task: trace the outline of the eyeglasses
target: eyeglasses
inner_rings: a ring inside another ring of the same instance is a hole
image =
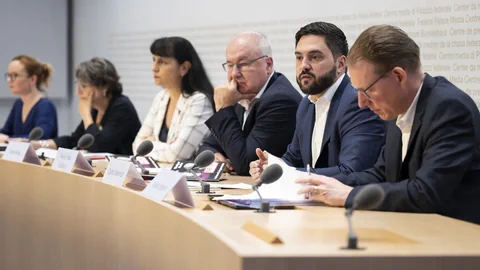
[[[251,66],[255,61],[268,57],[267,55],[263,55],[250,61],[235,64],[226,62],[227,63],[223,63],[222,66],[225,71],[232,71],[234,68],[236,66],[240,72],[248,71],[251,67]]]
[[[390,72],[392,70],[390,70],[386,72],[378,78],[372,83],[364,90],[362,89],[358,89],[354,87],[354,88],[356,91],[361,93],[370,100],[371,98],[367,93],[367,91],[371,89],[375,84],[383,78],[387,76]]]
[[[8,72],[4,74],[4,78],[8,83],[9,78],[13,83],[17,78],[18,77],[22,76],[21,74],[13,73],[8,73]]]

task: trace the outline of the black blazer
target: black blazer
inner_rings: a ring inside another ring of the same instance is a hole
[[[388,124],[385,146],[374,168],[362,172],[336,176],[337,179],[350,186],[359,186],[371,183],[379,183],[386,193],[386,198],[379,210],[409,212],[436,213],[480,224],[480,116],[478,108],[471,98],[443,77],[431,77],[427,73],[418,100],[407,152],[403,164],[401,158],[401,152],[402,146],[401,133],[394,120]],[[355,187],[349,195],[346,202],[346,207],[351,206],[353,198],[358,191],[360,187]]]
[[[377,115],[367,108],[359,109],[357,93],[351,86],[349,76],[345,75],[331,101],[323,136],[321,152],[314,165],[312,159],[312,137],[315,120],[315,104],[309,101],[308,96],[304,97],[297,111],[296,130],[292,141],[282,159],[289,165],[304,171],[306,164],[313,165],[315,173],[330,176],[342,173],[358,172],[373,167],[384,144],[385,124]]]
[[[205,122],[211,131],[211,135],[205,139],[198,152],[203,151],[207,149],[221,153],[230,159],[233,168],[238,175],[249,175],[249,163],[254,160],[258,159],[254,149],[259,148],[267,151],[276,156],[280,156],[286,151],[287,145],[291,142],[295,129],[295,119],[296,111],[302,97],[282,73],[275,72],[261,97],[257,102],[253,104],[244,126],[244,131],[242,128],[244,109],[241,105],[237,104],[221,109]]]
[[[64,136],[53,139],[58,147],[67,148],[72,148],[76,146],[80,137],[86,133],[93,135],[95,139],[94,143],[88,150],[91,152],[107,152],[115,154],[128,155],[132,155],[132,144],[140,128],[141,124],[139,118],[135,109],[128,97],[121,95],[112,98],[108,107],[101,121],[101,125],[91,124],[85,131],[83,121],[79,124],[75,131],[69,136]],[[92,114],[93,121],[96,122],[97,111],[93,109]]]

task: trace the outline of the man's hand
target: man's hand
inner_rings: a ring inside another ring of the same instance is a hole
[[[0,132],[0,143],[4,143],[8,141],[9,137],[8,135],[2,134]]]
[[[342,207],[345,206],[345,202],[349,194],[353,188],[342,183],[334,178],[324,176],[315,174],[297,179],[296,183],[308,185],[298,191],[298,194],[303,194],[307,195],[310,194],[310,199],[313,200],[323,202],[329,205],[334,206],[338,206]]]
[[[233,171],[233,168],[229,159],[228,159],[220,153],[218,152],[216,153],[215,154],[215,160],[221,162],[226,162],[226,165],[224,169],[224,172],[229,173]]]
[[[216,109],[216,111],[226,107],[234,105],[241,100],[246,99],[252,100],[257,94],[244,94],[240,93],[237,89],[237,82],[233,78],[227,85],[217,86],[214,90],[214,98]]]
[[[258,155],[259,160],[253,161],[250,164],[250,170],[249,172],[252,178],[255,182],[258,182],[261,174],[268,165],[268,155],[269,155],[267,151],[263,151],[259,148],[257,148],[256,151],[257,157]]]
[[[26,138],[10,138],[8,139],[9,143],[11,141],[24,142],[28,142],[28,139]]]

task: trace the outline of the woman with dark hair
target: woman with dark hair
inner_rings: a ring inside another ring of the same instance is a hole
[[[77,90],[77,94],[79,98],[79,104],[78,108],[82,121],[74,132],[69,136],[63,136],[49,140],[35,141],[33,144],[35,148],[43,147],[57,149],[58,147],[67,148],[72,148],[76,146],[80,137],[86,133],[92,134],[95,140],[93,145],[88,149],[91,152],[107,152],[115,154],[132,155],[131,145],[141,125],[139,118],[135,109],[129,98],[122,94],[122,85],[119,80],[120,78],[113,64],[109,61],[103,58],[94,58],[88,61],[83,62],[76,68]]]
[[[150,155],[159,162],[173,162],[178,159],[191,159],[202,141],[210,133],[204,122],[213,115],[213,87],[209,80],[200,58],[191,43],[182,37],[165,37],[156,40],[152,43],[150,50],[153,56],[153,63],[152,70],[155,84],[164,88],[155,98],[146,118],[133,144],[134,151],[139,144],[146,140],[152,140],[154,148]]]
[[[18,140],[25,141],[32,129],[40,126],[43,130],[43,138],[46,139],[52,138],[57,136],[57,115],[55,106],[51,100],[46,97],[44,89],[49,87],[49,82],[53,73],[53,69],[51,65],[46,63],[42,63],[30,56],[24,55],[18,55],[13,58],[8,67],[8,72],[4,75],[6,80],[12,93],[20,97],[15,102],[4,126],[0,131],[0,143],[10,140]]]

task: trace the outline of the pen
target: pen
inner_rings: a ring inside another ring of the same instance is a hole
[[[307,164],[307,167],[306,170],[309,177],[311,175],[310,164]],[[311,197],[311,192],[308,192],[307,194],[307,198],[305,199],[310,199]]]

